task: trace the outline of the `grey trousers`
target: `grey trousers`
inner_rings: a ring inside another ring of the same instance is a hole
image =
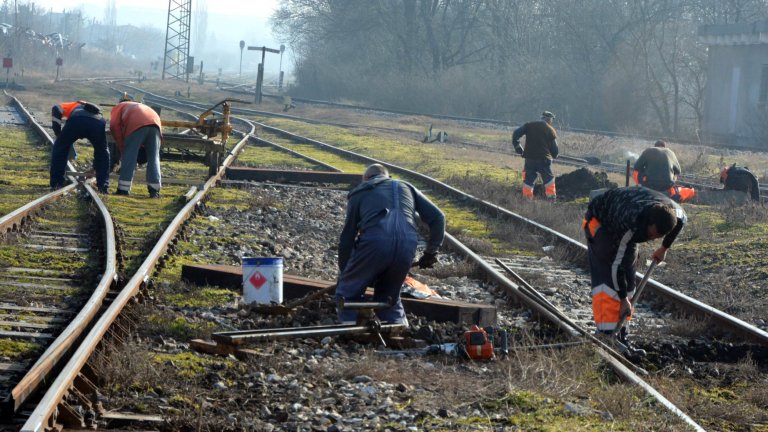
[[[121,164],[118,185],[118,189],[126,192],[130,192],[131,187],[137,164],[137,159],[139,148],[143,145],[147,155],[146,181],[149,188],[159,192],[161,187],[161,183],[160,160],[159,153],[161,141],[161,135],[159,129],[155,126],[145,126],[138,129],[126,137],[121,158]]]

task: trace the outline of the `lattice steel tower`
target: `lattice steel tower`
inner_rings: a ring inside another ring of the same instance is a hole
[[[189,58],[190,44],[190,36],[191,10],[192,0],[169,0],[167,27],[164,61],[162,79],[167,77],[182,80],[188,80],[187,63]]]

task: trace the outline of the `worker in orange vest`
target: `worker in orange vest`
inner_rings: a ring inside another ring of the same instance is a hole
[[[594,198],[590,203],[582,224],[588,246],[588,258],[591,276],[593,314],[598,336],[606,338],[620,350],[630,354],[637,354],[641,350],[633,350],[627,340],[627,326],[622,327],[621,333],[614,334],[621,316],[631,317],[634,307],[632,299],[635,288],[635,272],[638,256],[638,243],[647,242],[663,237],[662,245],[653,252],[652,259],[658,262],[664,261],[667,252],[687,221],[687,217],[681,206],[662,193],[643,187],[623,187],[609,190]]]
[[[116,195],[129,195],[137,163],[137,159],[141,147],[145,149],[147,160],[146,181],[149,194],[151,198],[159,198],[161,186],[160,158],[159,154],[162,137],[162,127],[159,115],[150,107],[141,103],[131,101],[126,94],[112,110],[110,117],[110,130],[121,156],[121,166]]]
[[[61,133],[64,123],[71,115],[73,110],[83,105],[86,101],[75,101],[73,102],[62,102],[52,106],[51,111],[51,118],[52,122],[51,126],[55,136],[57,139]],[[77,159],[77,153],[73,144],[69,154],[69,159]]]

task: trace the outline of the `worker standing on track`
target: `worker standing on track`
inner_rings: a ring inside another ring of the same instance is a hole
[[[64,175],[69,153],[75,141],[84,138],[88,139],[94,150],[94,168],[96,172],[96,182],[99,192],[107,193],[109,182],[109,169],[110,155],[107,145],[105,128],[106,123],[101,113],[101,108],[92,103],[84,102],[81,107],[76,107],[71,113],[68,119],[54,143],[51,157],[50,176],[50,185],[52,189],[57,189],[67,184]]]
[[[732,166],[721,169],[720,183],[724,185],[724,190],[735,190],[747,193],[753,201],[760,201],[760,195],[759,184],[757,176],[746,167],[739,167],[734,163]]]
[[[110,130],[121,156],[121,166],[116,195],[129,195],[137,163],[137,158],[142,146],[146,154],[147,161],[146,178],[147,186],[150,197],[155,198],[160,198],[161,181],[160,160],[159,154],[162,137],[162,127],[159,115],[149,106],[136,102],[131,101],[126,94],[112,110],[110,117]]]
[[[653,147],[644,150],[634,165],[633,178],[636,184],[664,193],[677,202],[683,202],[688,201],[695,196],[695,191],[693,188],[681,187],[676,184],[677,179],[681,172],[680,165],[673,151],[666,147],[666,143],[661,140],[657,140]]]
[[[51,116],[52,122],[51,126],[55,136],[57,139],[61,133],[62,127],[64,123],[70,116],[73,110],[86,102],[82,101],[76,101],[74,102],[63,102],[52,106],[51,111]],[[70,159],[77,159],[77,153],[73,143],[69,156]]]
[[[373,164],[366,169],[362,183],[349,192],[345,225],[340,236],[339,245],[339,277],[336,290],[336,298],[348,301],[361,301],[368,286],[374,287],[374,302],[393,302],[393,306],[377,312],[378,318],[384,321],[408,324],[400,298],[400,290],[415,257],[418,238],[415,222],[416,215],[429,226],[429,237],[426,249],[417,264],[422,268],[432,267],[437,261],[437,251],[442,243],[445,233],[445,217],[438,207],[413,186],[406,182],[390,179],[387,168],[379,164]],[[342,322],[356,321],[357,312],[353,310],[337,310],[339,318]]]
[[[667,252],[687,221],[687,216],[679,205],[661,193],[642,187],[627,187],[609,190],[593,199],[590,203],[582,224],[588,244],[588,256],[591,276],[593,313],[598,335],[608,338],[614,331],[622,315],[631,316],[634,307],[631,301],[635,286],[635,272],[638,255],[637,244],[663,237],[662,245],[652,253],[652,259],[658,262],[664,261]],[[617,344],[620,350],[635,354],[627,341],[626,325],[617,338],[609,340]]]
[[[556,140],[557,136],[556,132],[552,125],[555,115],[547,110],[542,113],[541,121],[529,122],[518,128],[513,132],[512,141],[515,151],[525,159],[523,175],[523,184],[522,195],[527,198],[534,198],[534,185],[538,174],[542,176],[546,198],[554,200],[556,197],[556,189],[555,178],[552,171],[552,160],[557,158],[559,151]],[[525,149],[522,148],[519,141],[522,136],[526,136]]]

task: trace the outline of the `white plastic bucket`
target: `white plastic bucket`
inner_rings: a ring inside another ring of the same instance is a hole
[[[261,304],[283,303],[283,279],[282,275],[283,265],[283,258],[279,257],[265,257],[261,258],[243,258],[243,292],[244,302],[248,304],[254,303]]]

